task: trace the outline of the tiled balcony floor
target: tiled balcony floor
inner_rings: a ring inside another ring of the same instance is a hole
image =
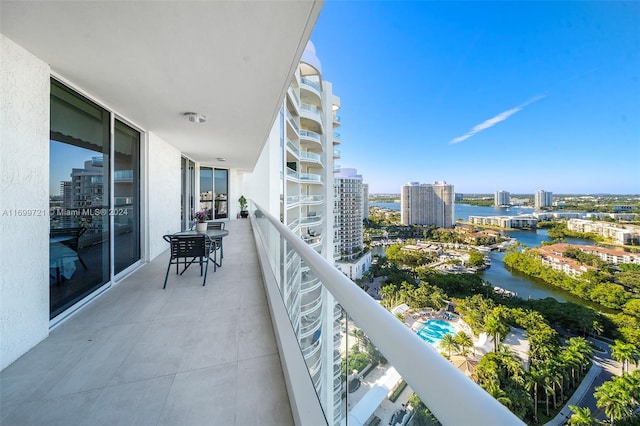
[[[230,235],[224,239],[225,256],[223,266],[215,274],[210,264],[207,285],[203,288],[198,266],[192,266],[182,277],[175,275],[175,265],[170,273],[166,291],[162,289],[168,258],[168,251],[141,268],[52,332],[49,337],[0,373],[0,422],[4,425],[277,425],[293,424],[292,418],[249,220],[234,220],[227,223]]]

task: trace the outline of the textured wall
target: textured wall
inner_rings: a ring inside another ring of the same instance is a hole
[[[280,151],[279,144],[280,126],[277,120],[272,127],[270,133],[252,173],[248,173],[244,175],[242,188],[239,188],[244,194],[246,198],[251,199],[258,203],[276,217],[280,217],[280,201],[279,199],[280,191],[279,187],[280,183],[279,175],[280,161]],[[230,194],[230,200],[231,206],[235,206],[236,212],[239,211],[237,200],[241,194]]]
[[[181,181],[180,177],[181,169],[181,152],[167,143],[151,132],[148,132],[148,207],[147,212],[149,260],[152,260],[168,248],[168,244],[162,239],[162,235],[180,231],[180,219]]]
[[[49,66],[4,36],[0,35],[0,305],[0,369],[4,368],[46,337],[49,329],[49,272],[48,267],[49,249],[48,245],[49,219],[49,113],[50,71]]]

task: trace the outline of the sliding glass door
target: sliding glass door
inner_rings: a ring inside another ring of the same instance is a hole
[[[113,218],[114,250],[114,274],[119,273],[140,259],[140,196],[139,192],[140,184],[140,132],[116,119],[114,125],[114,177],[113,181],[114,207],[111,212]]]
[[[206,210],[208,220],[215,219],[228,219],[228,170],[208,167],[200,167],[200,210]]]
[[[49,188],[50,209],[49,258],[50,317],[54,318],[99,288],[110,282],[112,266],[115,275],[140,260],[140,133],[118,120],[113,120],[109,111],[53,79],[51,83],[50,171]],[[114,256],[109,255],[112,240],[114,249]]]
[[[195,162],[185,157],[181,157],[181,226],[183,231],[191,228],[193,220],[193,216],[195,207],[194,202],[195,180]]]
[[[76,94],[53,79],[51,89],[50,172],[50,317],[54,317],[82,298],[109,281],[110,260],[109,255],[109,244],[110,226],[108,213],[109,205],[110,115],[108,111],[87,99]]]

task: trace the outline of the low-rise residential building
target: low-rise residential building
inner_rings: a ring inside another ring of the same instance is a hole
[[[544,265],[552,267],[554,270],[558,270],[573,276],[579,276],[590,270],[598,270],[594,266],[583,264],[574,259],[565,257],[564,252],[568,245],[564,244],[555,244],[557,245],[542,246],[531,250],[537,253],[540,257]],[[559,246],[565,246],[564,249]]]
[[[570,231],[586,233],[593,233],[612,240],[615,244],[624,245],[629,245],[640,244],[640,226],[624,224],[618,224],[607,222],[587,220],[577,219],[570,219],[567,223],[567,229]]]
[[[482,225],[495,226],[503,228],[521,229],[526,228],[533,228],[537,227],[538,219],[531,215],[521,215],[517,216],[490,216],[486,217],[482,216],[469,216],[469,223],[473,224]]]
[[[595,212],[591,212],[589,213],[585,213],[584,217],[588,219],[592,218],[599,219],[611,218],[620,221],[631,221],[636,219],[638,215],[631,213],[617,213]]]
[[[569,249],[577,249],[585,253],[595,255],[605,262],[612,264],[621,264],[625,263],[640,264],[640,253],[632,253],[623,251],[619,249],[613,249],[602,247],[586,245],[569,244],[563,243],[559,243],[541,247],[538,251],[543,251],[546,253],[550,253],[555,256],[564,257],[564,253]]]

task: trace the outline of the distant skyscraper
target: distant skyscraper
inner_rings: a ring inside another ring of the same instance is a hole
[[[552,198],[552,192],[550,192],[542,190],[538,190],[535,194],[534,202],[536,207],[534,208],[539,209],[543,207],[548,207],[552,206],[553,201]]]
[[[510,193],[506,191],[497,191],[494,195],[494,205],[498,207],[501,206],[506,206],[510,205]]]
[[[436,182],[433,184],[421,184],[418,182],[411,182],[401,187],[401,221],[403,225],[435,225],[439,227],[449,228],[453,226],[454,222],[454,186],[443,182]]]

